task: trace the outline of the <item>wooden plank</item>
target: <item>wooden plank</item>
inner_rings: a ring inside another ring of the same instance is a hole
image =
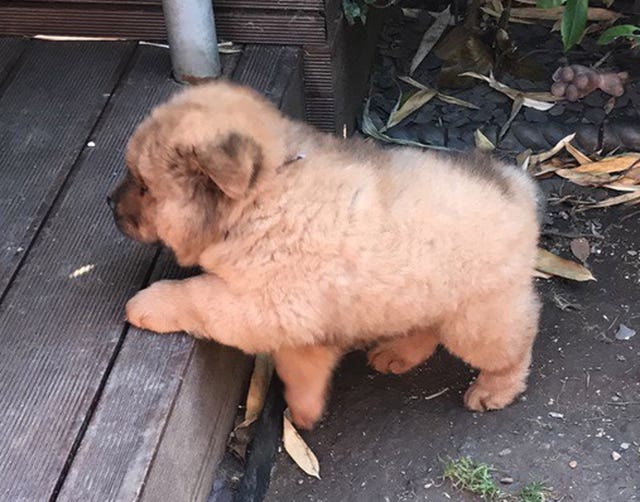
[[[8,83],[7,80],[11,75],[14,69],[16,64],[24,52],[28,44],[27,40],[11,38],[0,38],[0,89],[4,87]]]
[[[250,9],[279,10],[310,10],[321,11],[325,8],[323,0],[215,0],[215,8]],[[23,1],[43,4],[43,2],[57,4],[90,4],[117,5],[136,6],[145,5],[162,6],[162,0],[23,0]]]
[[[118,37],[129,39],[164,40],[166,36],[163,17],[161,9],[155,6],[123,6],[117,9],[98,4],[76,5],[69,5],[62,9],[54,5],[19,2],[0,0],[0,35],[19,36],[32,36],[42,34],[105,37]],[[324,16],[311,12],[302,12],[291,15],[284,11],[238,10],[216,9],[216,26],[221,39],[241,43],[280,44],[289,45],[320,44],[326,41]]]
[[[133,48],[130,43],[108,44],[93,44],[32,42],[22,57],[20,66],[7,84],[0,98],[0,165],[2,169],[2,182],[0,186],[0,299],[18,268],[49,209],[78,156],[118,80]]]
[[[209,492],[215,469],[224,449],[248,375],[248,359],[235,350],[177,335],[158,336],[131,329],[125,338],[122,349],[107,381],[102,398],[78,450],[60,494],[60,500],[203,500]],[[289,114],[302,116],[303,99],[287,96],[294,92],[301,94],[301,59],[299,51],[292,48],[245,47],[232,79],[260,89]],[[164,256],[155,268],[152,280],[176,274],[175,269]]]
[[[150,106],[165,98],[176,86],[169,78],[170,66],[164,49],[147,48],[148,53],[158,54],[163,64],[142,64],[138,58],[131,74],[117,92],[121,97],[110,104],[105,114],[116,119],[109,128],[99,127],[92,136],[95,146],[84,150],[77,168],[73,171],[0,307],[0,402],[0,492],[4,500],[47,500],[55,493],[60,476],[73,455],[121,341],[123,329],[122,312],[124,302],[143,284],[155,253],[154,249],[138,246],[117,232],[104,199],[106,190],[122,164],[122,148],[131,130]],[[106,99],[98,82],[109,81],[100,66],[110,67],[122,56],[123,46],[85,44],[38,44],[40,53],[47,56],[32,57],[23,68],[31,77],[24,82],[23,93],[34,92],[33,96],[18,107],[18,96],[0,103],[13,110],[10,116],[27,115],[39,124],[29,130],[28,144],[41,155],[15,165],[0,163],[12,176],[3,175],[17,193],[50,178],[49,170],[59,170],[58,149],[68,139],[84,138],[86,131],[76,129],[76,122],[89,128],[81,104]],[[26,138],[14,129],[15,141],[2,151],[18,148]],[[74,278],[73,271],[88,264],[91,268],[85,274]],[[26,184],[18,187],[16,179],[27,174]],[[41,117],[50,109],[55,118]],[[61,74],[65,80],[56,84]]]

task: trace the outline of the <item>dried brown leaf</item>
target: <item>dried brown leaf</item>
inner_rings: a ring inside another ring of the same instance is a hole
[[[286,410],[283,417],[283,444],[285,449],[294,462],[307,474],[320,479],[320,468],[318,460],[316,456],[294,427],[290,420],[288,410]]]
[[[640,163],[640,155],[627,154],[615,157],[610,157],[599,161],[586,163],[574,169],[576,172],[585,173],[614,173],[628,170],[629,169]]]
[[[590,271],[584,266],[573,261],[562,258],[546,250],[539,248],[536,266],[536,270],[551,275],[582,282],[583,281],[596,280]]]
[[[273,362],[270,356],[266,354],[256,354],[254,361],[254,367],[250,382],[248,393],[247,392],[245,415],[244,420],[237,428],[246,427],[258,419],[263,408],[268,388],[273,372]]]
[[[531,156],[530,163],[532,165],[537,165],[542,163],[551,158],[564,149],[566,144],[573,140],[575,136],[575,132],[563,138],[553,147],[549,150]]]
[[[564,7],[558,7],[546,9],[542,9],[534,7],[511,8],[511,16],[527,20],[530,19],[555,21],[563,18],[562,17],[565,9]],[[621,17],[621,15],[611,10],[600,8],[589,8],[587,12],[587,19],[590,21],[614,21]]]
[[[571,143],[566,143],[565,148],[569,154],[573,156],[578,163],[582,165],[592,163],[592,160],[588,156],[581,152],[578,148],[574,147]]]
[[[451,18],[450,7],[448,7],[436,15],[434,21],[431,25],[425,32],[418,48],[411,62],[409,74],[412,75],[440,38],[448,25]]]
[[[372,120],[370,114],[370,99],[367,98],[362,116],[362,131],[364,134],[382,142],[398,144],[406,146],[411,146],[421,148],[426,148],[438,150],[448,150],[448,148],[416,142],[414,141],[391,137],[378,130]]]
[[[513,101],[510,115],[508,119],[502,127],[499,133],[499,139],[501,140],[505,135],[507,133],[510,126],[513,121],[522,108],[524,101],[523,97],[516,97]]]
[[[435,97],[437,92],[434,88],[429,90],[418,90],[413,94],[402,104],[400,104],[400,99],[390,114],[386,125],[385,130],[392,128],[406,118],[411,114],[419,109],[425,104]]]
[[[479,74],[475,72],[465,72],[460,75],[464,77],[469,77],[485,81],[494,89],[506,95],[513,100],[522,99],[524,106],[542,111],[546,111],[553,107],[555,103],[561,99],[546,92],[525,92],[514,89],[496,80],[492,73],[488,76]]]
[[[591,248],[588,240],[584,237],[579,237],[571,240],[570,246],[571,250],[575,257],[579,259],[581,262],[585,263],[589,256],[591,252]]]
[[[476,129],[474,133],[474,137],[475,145],[478,149],[486,151],[491,151],[495,149],[495,145],[484,135],[480,129]]]
[[[609,174],[605,173],[599,173],[579,172],[576,167],[573,169],[559,169],[555,170],[555,174],[568,180],[575,184],[582,186],[594,186],[599,187],[615,181],[619,178],[617,177],[613,177]]]
[[[608,198],[601,201],[597,203],[585,205],[580,208],[581,211],[591,209],[609,207],[622,204],[627,204],[631,205],[635,204],[640,203],[640,191],[635,191],[628,193]]]
[[[479,107],[474,104],[469,102],[441,92],[437,92],[436,97],[438,99],[449,104],[452,104],[472,109],[479,109]],[[422,90],[433,90],[433,88],[427,86],[408,76],[399,76],[398,79],[415,87]]]

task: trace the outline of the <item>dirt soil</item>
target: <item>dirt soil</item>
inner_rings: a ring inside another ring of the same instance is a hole
[[[536,280],[544,305],[528,389],[518,401],[504,410],[482,414],[468,412],[462,405],[462,396],[475,372],[442,350],[419,368],[402,376],[380,375],[367,366],[364,352],[354,353],[345,358],[336,374],[327,414],[316,430],[303,435],[319,459],[322,480],[307,477],[282,450],[278,455],[266,501],[473,501],[481,498],[459,491],[442,478],[445,461],[465,456],[495,466],[494,476],[506,492],[515,493],[526,484],[538,480],[553,488],[551,500],[590,502],[640,501],[640,205],[576,212],[571,199],[594,201],[618,194],[595,188],[582,188],[555,177],[541,182],[548,200],[541,246],[574,261],[570,247],[572,239],[585,236],[591,249],[586,262],[598,281],[580,283],[558,279]],[[511,103],[505,98],[501,103],[474,95],[488,90],[479,86],[456,96],[482,103],[480,112],[440,109],[443,105],[434,100],[390,132],[406,139],[436,141],[447,147],[473,148],[473,130],[488,124],[499,128],[506,119]],[[427,25],[417,26],[390,16],[381,40],[379,60],[373,76],[372,109],[383,121],[397,99],[396,77],[404,72]],[[614,115],[589,122],[587,111],[602,108],[607,96],[594,94],[592,99],[571,106],[579,121],[556,114],[526,112],[521,119],[531,131],[551,131],[550,125],[595,127],[595,132],[617,119]],[[535,46],[552,71],[563,58],[558,34],[549,37],[547,28],[537,27],[543,32]],[[619,107],[620,113],[633,115],[636,125],[640,101],[637,71]],[[584,45],[570,54],[568,61],[596,61],[602,48]],[[429,56],[417,74],[420,81],[431,82],[440,63]],[[626,341],[615,337],[622,324],[639,332]],[[526,144],[519,140],[512,144],[513,155],[524,150]],[[459,115],[461,126],[451,123],[453,111]],[[544,83],[529,83],[531,89],[544,90]],[[508,83],[526,89],[526,80]],[[549,146],[558,139],[548,137]],[[432,129],[440,135],[427,135]]]
[[[593,251],[587,262],[598,282],[575,283],[559,279],[537,280],[544,305],[540,332],[536,343],[529,388],[519,401],[504,410],[482,414],[468,412],[462,405],[462,395],[474,374],[468,367],[442,350],[418,369],[401,376],[380,375],[367,367],[363,352],[348,355],[337,372],[327,415],[316,430],[303,435],[320,460],[322,480],[313,479],[301,472],[283,451],[278,454],[267,501],[347,501],[480,500],[457,490],[442,479],[444,461],[464,456],[495,466],[495,479],[512,478],[514,483],[502,487],[513,493],[530,481],[543,481],[553,488],[553,500],[607,502],[640,500],[640,333],[624,342],[614,337],[621,323],[640,332],[640,211],[637,207],[596,210],[575,216],[564,203],[554,205],[554,200],[573,192],[585,198],[594,191],[552,179],[543,184],[550,200],[545,231],[549,233],[585,233]],[[570,238],[556,235],[543,238],[544,246],[569,257]],[[445,389],[449,389],[437,398],[428,397]]]

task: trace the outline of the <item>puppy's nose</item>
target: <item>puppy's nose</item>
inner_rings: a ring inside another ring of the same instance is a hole
[[[107,203],[111,210],[114,211],[115,211],[116,204],[115,202],[110,195],[107,195]]]

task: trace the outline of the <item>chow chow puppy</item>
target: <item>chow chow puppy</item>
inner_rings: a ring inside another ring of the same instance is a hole
[[[118,227],[131,238],[147,243],[160,242],[172,250],[181,266],[201,266],[203,274],[186,280],[162,280],[139,292],[126,304],[127,321],[138,327],[160,333],[183,331],[252,353],[272,353],[292,416],[297,426],[311,428],[321,417],[332,372],[341,355],[357,346],[372,345],[367,360],[377,371],[400,374],[426,361],[440,344],[481,372],[463,397],[467,408],[478,411],[500,409],[524,390],[540,310],[532,279],[539,230],[534,183],[519,170],[478,154],[451,156],[409,148],[380,148],[368,141],[339,139],[284,116],[270,103],[253,90],[222,81],[188,89],[158,108],[137,128],[126,149],[127,175],[109,198]]]

